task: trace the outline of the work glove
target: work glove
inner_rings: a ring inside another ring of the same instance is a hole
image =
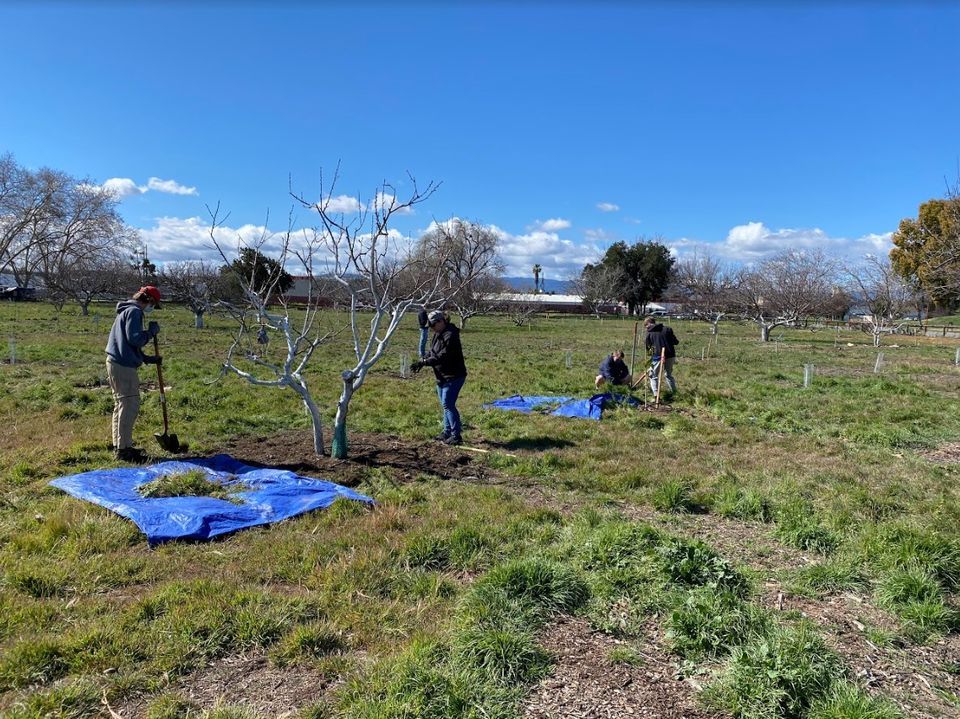
[[[147,364],[153,364],[158,366],[162,366],[162,356],[144,356],[144,362]]]
[[[158,322],[154,321],[150,321],[148,325],[148,334],[152,337],[157,336],[160,328]]]
[[[412,363],[410,367],[413,373],[417,373],[424,367],[424,363],[421,361],[417,361]]]

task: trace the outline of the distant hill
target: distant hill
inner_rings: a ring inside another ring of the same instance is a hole
[[[543,282],[543,288],[546,293],[567,294],[572,293],[572,283],[567,280],[557,280],[546,278]],[[502,278],[513,290],[533,292],[533,276],[527,277],[504,277]]]

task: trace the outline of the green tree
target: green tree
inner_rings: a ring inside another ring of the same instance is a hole
[[[945,199],[933,199],[920,204],[917,218],[904,218],[892,238],[894,246],[890,254],[890,260],[895,271],[919,290],[926,294],[935,305],[946,308],[956,306],[960,300],[960,194],[952,190]]]
[[[247,287],[254,292],[266,296],[276,297],[285,293],[293,284],[293,277],[286,272],[278,261],[263,254],[257,248],[245,247],[239,251],[239,256],[229,264],[221,267],[220,272],[223,281],[219,292],[224,299],[238,300],[242,298],[242,286]]]
[[[586,265],[585,272],[589,274],[601,265],[616,271],[619,277],[618,295],[628,306],[630,315],[642,312],[646,304],[659,298],[668,285],[675,260],[670,254],[669,249],[657,239],[651,240],[641,238],[629,247],[623,240],[611,246],[597,265]]]

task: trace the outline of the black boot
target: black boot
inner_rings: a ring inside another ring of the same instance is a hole
[[[458,446],[462,444],[462,437],[458,434],[452,434],[442,441],[449,446]]]

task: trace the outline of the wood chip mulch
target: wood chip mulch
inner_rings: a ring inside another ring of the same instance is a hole
[[[523,707],[523,719],[614,719],[622,717],[655,717],[663,719],[705,719],[723,716],[699,707],[695,688],[677,675],[677,666],[658,640],[656,626],[651,624],[645,637],[629,644],[642,659],[642,665],[636,666],[610,660],[611,651],[627,644],[601,632],[594,631],[584,619],[564,617],[547,627],[541,637],[541,644],[553,657],[555,662],[552,673],[532,690]]]

